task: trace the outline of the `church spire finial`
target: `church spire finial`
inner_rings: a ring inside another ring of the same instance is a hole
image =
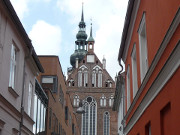
[[[91,20],[91,26],[90,33],[90,37],[92,37],[92,18]]]
[[[90,32],[90,36],[88,40],[88,41],[93,42],[94,42],[94,39],[92,35],[92,19],[90,19],[91,21],[91,27]]]
[[[83,9],[84,3],[82,1],[82,12],[81,21],[84,22],[84,18]]]

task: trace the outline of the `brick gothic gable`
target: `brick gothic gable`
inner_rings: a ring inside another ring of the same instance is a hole
[[[116,135],[117,133],[117,112],[112,111],[112,107],[111,103],[113,103],[113,99],[115,91],[115,83],[111,76],[109,74],[106,69],[103,69],[103,65],[94,52],[88,52],[84,57],[78,64],[78,66],[76,69],[75,67],[68,73],[67,86],[68,91],[67,92],[70,96],[72,104],[76,104],[74,107],[74,113],[78,107],[76,103],[80,101],[84,101],[89,97],[91,97],[96,101],[97,105],[96,118],[97,124],[95,127],[96,131],[96,135],[103,135],[104,129],[104,117],[103,117],[105,112],[108,112],[110,116],[109,133],[109,135]],[[76,114],[79,122],[80,128],[81,129],[82,124],[81,126],[82,117],[84,117],[79,114]],[[82,130],[81,130],[81,132],[86,132]],[[78,99],[77,101],[77,97],[78,95]],[[107,124],[105,127],[107,128]],[[95,79],[92,78],[95,77]]]

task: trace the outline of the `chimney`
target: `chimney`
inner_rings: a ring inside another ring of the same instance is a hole
[[[76,58],[75,68],[78,68],[78,58]]]
[[[106,69],[106,60],[104,56],[103,55],[103,60],[102,61],[103,65],[103,69]]]

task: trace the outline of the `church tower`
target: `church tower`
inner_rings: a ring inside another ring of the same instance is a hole
[[[106,61],[104,57],[102,62],[99,60],[94,51],[95,41],[93,37],[92,24],[90,30],[90,36],[86,42],[87,36],[85,30],[86,24],[85,26],[83,10],[82,8],[82,13],[81,20],[79,24],[79,30],[76,36],[77,40],[75,42],[75,52],[71,55],[70,60],[72,67],[73,68],[69,68],[67,82],[66,81],[68,91],[67,92],[70,96],[74,109],[74,113],[78,108],[81,101],[85,112],[84,114],[79,114],[75,113],[79,123],[78,124],[81,130],[81,135],[117,135],[117,112],[112,111],[113,104],[115,91],[115,83],[114,81],[107,71],[105,67]]]

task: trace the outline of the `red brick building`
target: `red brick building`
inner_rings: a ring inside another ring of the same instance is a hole
[[[102,64],[94,52],[95,42],[92,35],[92,25],[91,27],[90,36],[87,41],[87,35],[85,30],[87,25],[85,25],[83,11],[82,13],[81,20],[79,24],[79,30],[76,36],[77,40],[75,42],[75,52],[71,55],[70,60],[72,68],[68,68],[68,72],[67,87],[69,95],[75,112],[79,106],[79,103],[82,102],[85,113],[83,114],[77,114],[78,125],[80,125],[81,135],[117,135],[117,112],[112,111],[113,100],[114,102],[115,83],[109,74],[106,69],[106,61],[103,57]]]
[[[121,59],[125,64],[125,71],[126,75],[125,80],[125,97],[126,111],[124,119],[125,122],[124,133],[128,135],[176,135],[180,134],[179,126],[180,120],[179,113],[180,115],[180,97],[180,85],[179,81],[180,75],[180,71],[179,67],[180,63],[180,25],[179,27],[180,19],[180,0],[142,0],[144,1],[136,0],[129,0],[129,2],[122,37],[118,60],[121,64]]]
[[[48,106],[46,118],[46,135],[58,135],[56,134],[65,135],[80,135],[79,129],[77,124],[76,117],[75,117],[72,105],[70,101],[69,94],[68,96],[67,91],[65,79],[63,74],[58,56],[38,56],[39,59],[44,68],[45,73],[41,74],[38,78],[43,88],[47,94],[48,98]]]

